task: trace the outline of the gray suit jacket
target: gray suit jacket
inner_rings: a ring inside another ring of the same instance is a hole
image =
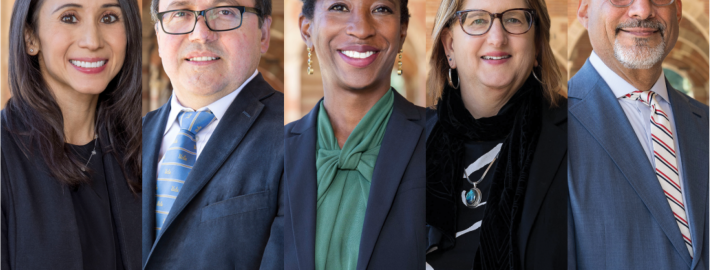
[[[170,102],[153,112],[147,114],[143,123],[143,269],[283,269],[283,218],[282,179],[284,166],[283,129],[283,94],[275,91],[258,75],[244,87],[227,110],[192,169],[163,226],[163,232],[155,239],[155,196],[158,155],[170,107]]]
[[[629,122],[610,88],[588,61],[583,67],[569,82],[569,124],[568,128],[569,166],[568,175],[570,200],[568,217],[569,261],[570,269],[678,269],[708,269],[708,107],[679,92],[666,83],[677,129],[675,133],[682,159],[684,193],[687,199],[688,216],[695,253],[691,259],[666,198],[648,159]]]

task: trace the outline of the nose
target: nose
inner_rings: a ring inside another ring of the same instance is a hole
[[[366,39],[375,35],[375,28],[373,24],[373,19],[370,13],[368,8],[365,7],[360,9],[353,9],[352,15],[348,21],[348,25],[346,29],[346,34],[355,37],[359,39]]]
[[[197,21],[194,30],[189,35],[189,40],[193,42],[206,43],[215,40],[217,36],[216,32],[210,30],[207,26],[204,16],[201,15],[196,18]]]
[[[103,46],[103,41],[97,25],[96,23],[90,23],[85,25],[84,29],[82,29],[83,35],[79,40],[78,45],[80,48],[84,48],[92,51],[99,49]]]
[[[491,27],[486,35],[486,42],[491,45],[495,47],[500,47],[507,44],[507,34],[503,28],[501,19],[493,19]]]
[[[654,16],[654,9],[653,5],[650,0],[635,0],[628,8],[627,15],[632,18],[637,18],[635,19],[643,20]]]

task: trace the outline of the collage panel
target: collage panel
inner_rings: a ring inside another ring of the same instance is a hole
[[[569,84],[569,230],[569,269],[708,269],[708,262],[708,119],[708,27],[708,0],[584,0],[569,2],[569,38],[568,71],[571,77]]]
[[[2,55],[1,172],[2,244],[1,269],[140,269],[141,215],[141,152],[140,99],[141,77],[140,6],[135,0],[16,0],[2,2]]]
[[[285,197],[284,244],[284,269],[424,269],[424,247],[426,243],[425,213],[425,113],[425,83],[424,43],[426,32],[424,25],[425,6],[423,0],[350,0],[344,1],[322,0],[286,0],[286,46],[285,156],[284,192]]]
[[[155,0],[143,2],[144,91],[143,146],[142,264],[144,269],[283,269],[283,149],[284,15],[283,1],[259,0]]]
[[[429,230],[426,263],[427,269],[561,269],[566,268],[567,232],[567,114],[565,65],[567,17],[565,1],[521,0],[486,1],[468,0],[439,1],[430,0],[427,21],[432,33],[427,45],[429,55],[427,127],[427,197],[426,222]]]

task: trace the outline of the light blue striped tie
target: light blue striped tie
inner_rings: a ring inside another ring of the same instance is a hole
[[[197,138],[196,134],[216,119],[211,111],[200,111],[196,112],[182,111],[178,116],[178,120],[180,124],[180,131],[165,153],[162,161],[160,164],[157,182],[156,201],[156,235],[159,235],[165,221],[183,185],[196,161],[196,146]]]

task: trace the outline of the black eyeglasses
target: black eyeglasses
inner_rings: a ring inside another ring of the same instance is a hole
[[[523,34],[529,31],[534,22],[535,11],[532,9],[524,9],[520,8],[507,10],[501,13],[491,13],[487,11],[474,9],[455,12],[455,18],[458,18],[463,31],[469,35],[476,36],[486,34],[490,29],[495,19],[499,18],[503,28],[508,34]]]
[[[634,0],[609,0],[609,1],[613,6],[623,8],[623,7],[627,7],[633,4]],[[674,0],[652,0],[653,5],[658,6],[666,6],[671,4],[674,3]]]
[[[240,6],[221,6],[199,11],[188,10],[186,9],[165,11],[157,13],[162,28],[165,33],[174,35],[187,34],[194,31],[199,16],[203,17],[208,29],[216,32],[233,30],[239,28],[242,23],[243,14],[246,12],[255,14],[260,17],[261,11],[255,8]]]

